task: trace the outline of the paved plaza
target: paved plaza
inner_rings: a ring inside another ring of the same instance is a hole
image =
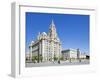
[[[78,61],[71,61],[73,62],[65,61],[60,61],[60,63],[56,62],[58,61],[52,62],[48,62],[36,63],[26,63],[26,67],[35,67],[48,66],[56,66],[69,65],[80,65],[89,64],[90,63],[89,60],[81,60],[81,62],[77,60]]]

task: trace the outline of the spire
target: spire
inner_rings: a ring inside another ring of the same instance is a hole
[[[53,26],[51,27],[55,26],[53,19],[52,20],[51,26]]]
[[[56,30],[53,18],[50,25],[50,29],[55,29]]]
[[[57,36],[55,25],[53,19],[52,20],[50,26],[49,32],[49,36],[53,38],[56,38]]]

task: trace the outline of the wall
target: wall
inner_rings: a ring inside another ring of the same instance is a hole
[[[93,72],[93,71],[87,73],[85,72],[78,71],[78,72],[66,74],[67,73],[60,74],[58,73],[44,76],[40,74],[40,76],[26,77],[22,78],[18,78],[18,80],[45,80],[81,80],[79,79],[84,80],[99,80],[100,78],[99,76],[100,72],[100,54],[99,50],[100,46],[100,34],[99,36],[100,32],[100,7],[99,2],[100,4],[99,0],[52,0],[52,1],[57,2],[64,1],[69,5],[69,4],[74,5],[79,5],[84,6],[84,5],[88,7],[88,6],[92,6],[91,5],[96,7],[97,8],[96,19],[96,34],[97,32],[96,39],[97,37],[95,44],[97,44],[96,48],[95,46],[94,48],[98,54],[95,55],[97,55],[96,59],[97,61],[96,66],[97,64],[97,72]],[[13,0],[1,0],[0,3],[0,80],[13,80],[15,79],[10,76],[11,64],[11,2],[15,1]],[[33,1],[37,1],[34,3],[41,2],[39,3],[43,2],[46,2],[51,1],[51,0],[32,0]],[[20,0],[15,0],[18,1]],[[29,0],[27,0],[29,1],[31,0]],[[56,3],[55,4],[56,6]]]

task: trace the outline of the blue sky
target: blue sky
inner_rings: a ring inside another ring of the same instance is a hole
[[[28,50],[28,46],[31,41],[36,39],[37,38],[38,32],[48,32],[49,30],[50,25],[53,18],[57,31],[58,35],[62,43],[62,48],[65,49],[71,48],[75,49],[79,48],[82,52],[85,52],[89,54],[89,15],[80,15],[76,14],[78,15],[72,14],[59,14],[43,13],[38,13],[26,12],[26,50]]]

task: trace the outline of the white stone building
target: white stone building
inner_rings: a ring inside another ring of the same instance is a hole
[[[82,59],[86,59],[86,54],[85,53],[81,53],[80,58]]]
[[[78,49],[65,49],[67,50],[62,50],[62,57],[65,59],[76,59],[80,58],[80,50]]]
[[[48,33],[44,32],[40,33],[39,31],[39,33],[36,40],[31,42],[31,45],[30,43],[29,47],[30,61],[32,58],[32,56],[37,56],[38,57],[38,61],[41,55],[43,59],[42,61],[54,61],[54,57],[57,57],[55,58],[60,59],[61,52],[61,48],[62,49],[60,40],[57,34],[55,25],[53,21],[54,20],[52,20],[49,30],[49,32]]]

